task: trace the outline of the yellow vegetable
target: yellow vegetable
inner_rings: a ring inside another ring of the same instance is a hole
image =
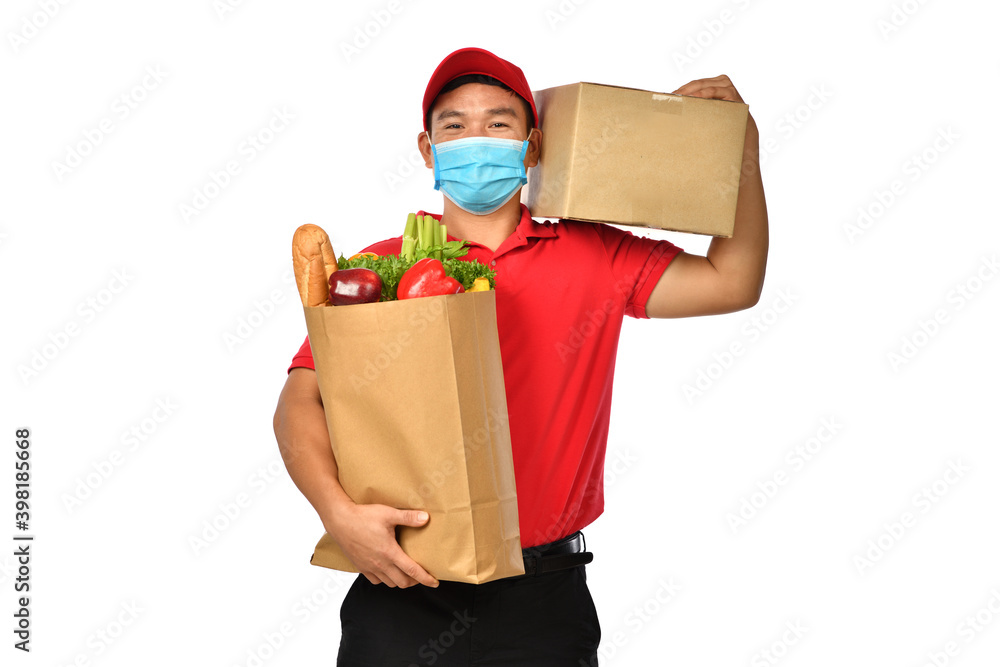
[[[480,277],[475,279],[473,285],[468,291],[469,292],[489,291],[491,289],[490,286],[489,279],[485,277]]]

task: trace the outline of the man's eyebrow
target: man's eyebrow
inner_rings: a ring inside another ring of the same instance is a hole
[[[463,117],[466,115],[460,111],[456,110],[445,110],[438,114],[435,119],[436,121],[440,121],[447,118],[456,117]]]
[[[517,116],[516,111],[511,107],[498,107],[496,108],[492,108],[487,110],[488,115],[492,116],[501,115]]]
[[[485,110],[488,116],[496,116],[500,115],[505,116],[517,117],[517,113],[513,107],[498,107]],[[464,118],[466,114],[458,110],[444,110],[436,116],[435,121],[438,122],[450,118]]]

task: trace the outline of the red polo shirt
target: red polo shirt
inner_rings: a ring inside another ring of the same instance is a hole
[[[662,272],[681,250],[669,242],[643,238],[604,224],[569,221],[537,223],[522,203],[522,217],[514,233],[495,251],[473,242],[465,259],[475,259],[497,270],[496,289],[497,322],[505,382],[518,501],[521,541],[524,548],[557,540],[587,526],[604,511],[603,476],[617,344],[624,315],[645,319],[645,305]],[[364,250],[382,255],[399,254],[401,237],[375,243]],[[289,368],[314,366],[307,338]]]

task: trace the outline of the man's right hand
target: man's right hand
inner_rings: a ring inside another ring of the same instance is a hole
[[[406,588],[419,583],[431,587],[438,587],[438,581],[405,553],[397,542],[395,529],[397,525],[419,527],[426,524],[428,516],[425,512],[414,510],[402,510],[379,504],[363,505],[351,503],[343,505],[332,520],[333,525],[324,527],[363,575],[373,584],[383,583],[390,587]]]
[[[383,583],[391,587],[409,587],[418,583],[435,587],[439,582],[402,551],[396,539],[395,526],[400,525],[418,527],[428,522],[418,510],[401,510],[380,504],[356,505],[339,484],[339,472],[331,448],[324,410],[315,372],[306,368],[293,368],[289,374],[280,396],[274,417],[274,430],[282,458],[292,480],[318,513],[325,528],[359,570],[372,584]]]

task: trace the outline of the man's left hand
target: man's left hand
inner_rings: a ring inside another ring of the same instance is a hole
[[[739,191],[732,238],[713,238],[706,257],[681,252],[675,257],[660,278],[646,303],[646,314],[652,318],[686,317],[726,313],[752,307],[759,299],[765,274],[768,243],[767,213],[759,165],[759,134],[753,118],[748,113]],[[732,101],[746,104],[726,74],[714,77],[694,80],[676,89],[673,94],[710,99]]]
[[[672,94],[676,94],[711,99],[727,100],[745,103],[728,76],[723,74],[716,77],[694,80],[675,90]]]

